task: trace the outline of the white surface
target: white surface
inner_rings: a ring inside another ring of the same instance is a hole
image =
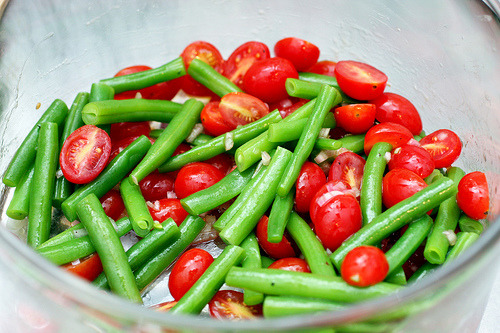
[[[479,333],[489,333],[500,332],[500,271],[497,275],[494,286],[493,286],[487,306],[482,320],[480,326],[478,330]]]

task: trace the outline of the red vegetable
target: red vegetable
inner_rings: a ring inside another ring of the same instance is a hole
[[[264,251],[271,257],[276,259],[296,256],[296,251],[292,245],[292,241],[286,233],[284,235],[281,242],[277,243],[271,243],[267,241],[268,235],[267,231],[268,225],[268,216],[263,216],[258,223],[256,229],[256,235],[259,244]]]
[[[371,100],[380,96],[384,91],[388,78],[384,73],[374,67],[364,63],[353,61],[339,61],[335,67],[335,76],[341,90],[349,96],[355,99],[362,100]]]
[[[311,272],[307,263],[304,259],[297,258],[293,257],[289,258],[283,258],[276,261],[271,264],[268,268],[271,269],[278,269],[290,271],[302,272],[309,273]]]
[[[174,184],[174,188],[178,198],[182,199],[194,193],[207,188],[221,180],[226,175],[211,164],[200,162],[196,162],[184,166],[180,169]]]
[[[465,175],[458,184],[457,203],[459,207],[463,210],[465,214],[474,219],[483,219],[487,217],[489,209],[489,191],[486,177],[484,173],[477,171]]]
[[[262,305],[257,305],[249,306],[243,303],[243,293],[232,290],[222,290],[217,292],[208,305],[210,314],[213,318],[234,320],[247,319],[252,319],[262,316]]]
[[[422,122],[419,113],[413,104],[408,100],[402,96],[392,93],[384,93],[376,99],[369,101],[376,105],[376,119],[380,122],[388,122],[397,123],[407,128],[414,135],[420,134],[422,130]]]
[[[297,71],[305,71],[316,63],[320,55],[320,51],[318,47],[311,43],[302,39],[293,37],[289,37],[281,40],[276,43],[274,49],[276,56],[282,58],[287,59],[292,62],[295,67]]]
[[[219,104],[219,109],[224,122],[234,129],[239,125],[244,125],[261,118],[269,113],[269,107],[259,99],[251,95],[240,92],[233,92],[222,97]]]
[[[375,118],[376,108],[374,104],[350,104],[336,108],[335,109],[334,114],[338,126],[353,134],[359,134],[366,133],[373,125]]]
[[[422,147],[428,151],[434,160],[435,166],[437,168],[445,168],[452,165],[460,155],[462,148],[462,144],[457,134],[450,130],[444,129],[440,129],[426,136],[419,141]]]
[[[307,161],[302,165],[302,167],[296,183],[295,207],[298,212],[302,212],[304,213],[309,211],[310,203],[314,196],[323,185],[326,184],[327,180],[325,175],[321,168],[317,164]]]
[[[256,62],[270,58],[270,53],[268,47],[263,43],[254,41],[250,41],[243,44],[234,51],[225,62],[223,66],[223,75],[230,79],[234,83],[241,88],[243,87],[243,77],[251,66]]]
[[[359,246],[350,251],[346,256],[341,266],[341,276],[347,283],[354,286],[363,287],[371,286],[383,281],[385,278],[389,269],[389,265],[382,250],[376,247],[370,246]]]

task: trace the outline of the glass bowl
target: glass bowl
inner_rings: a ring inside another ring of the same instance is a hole
[[[340,311],[278,319],[240,322],[222,322],[203,317],[175,316],[146,309],[101,292],[47,263],[22,243],[25,221],[15,222],[6,218],[5,209],[12,191],[1,184],[0,271],[0,332],[160,331],[167,329],[191,332],[240,331],[310,331],[314,329],[335,327],[341,331],[420,331],[463,332],[477,330],[495,275],[497,258],[500,253],[500,224],[493,222],[498,217],[500,156],[500,55],[499,2],[466,0],[375,1],[222,1],[50,1],[10,1],[0,23],[0,147],[1,151],[0,172],[4,172],[10,159],[26,134],[52,100],[59,97],[70,104],[77,91],[89,91],[91,83],[113,75],[118,69],[135,64],[158,66],[176,57],[189,42],[205,39],[217,46],[225,57],[244,41],[259,40],[271,46],[279,39],[289,36],[301,37],[319,46],[322,52],[320,59],[365,61],[384,71],[390,77],[388,91],[399,93],[410,99],[420,111],[426,132],[446,127],[458,133],[465,146],[457,165],[468,171],[482,170],[488,175],[491,197],[491,226],[474,245],[459,258],[421,282],[393,295],[354,305]]]

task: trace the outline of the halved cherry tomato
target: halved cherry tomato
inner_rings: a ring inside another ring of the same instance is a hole
[[[263,216],[259,221],[256,228],[256,235],[259,244],[264,251],[271,257],[276,259],[296,256],[296,252],[293,246],[292,247],[292,242],[287,233],[285,233],[283,237],[281,242],[277,243],[272,243],[268,242],[268,235],[267,231],[268,227],[268,216]]]
[[[308,161],[306,161],[303,165],[300,172],[296,182],[296,187],[295,206],[297,211],[305,213],[309,211],[311,201],[320,188],[327,182],[326,176],[322,169],[316,164]]]
[[[320,53],[319,48],[315,45],[305,40],[299,38],[293,37],[289,37],[280,40],[275,44],[274,49],[276,56],[282,58],[287,59],[292,62],[295,67],[297,71],[305,71],[316,63],[319,57]]]
[[[417,135],[421,133],[422,129],[422,122],[418,111],[412,103],[404,97],[394,93],[384,93],[376,99],[369,101],[376,105],[376,118],[380,123],[387,122],[397,123],[409,129],[413,135]]]
[[[224,76],[241,88],[243,87],[243,77],[251,66],[256,62],[270,58],[270,53],[268,47],[263,43],[254,41],[250,41],[243,44],[234,51],[224,63],[222,72]]]
[[[59,159],[61,169],[65,177],[71,182],[77,184],[82,184],[90,182],[98,176],[107,164],[111,149],[111,140],[108,134],[103,130],[93,125],[84,125],[72,133],[65,141],[62,147]]]
[[[269,106],[259,99],[251,95],[241,92],[232,92],[234,93],[229,93],[222,97],[219,105],[219,109],[224,121],[234,129],[239,125],[244,125],[259,119],[269,113]]]
[[[192,248],[181,255],[173,267],[170,275],[168,284],[171,295],[177,301],[187,292],[206,270],[214,260],[211,254],[204,250],[196,248]]]
[[[462,148],[462,143],[457,134],[450,130],[446,129],[440,129],[426,136],[420,140],[421,146],[429,152],[434,160],[435,166],[437,168],[445,168],[452,165],[460,155]]]
[[[303,259],[292,257],[290,258],[283,258],[276,261],[271,264],[268,268],[271,269],[278,269],[290,271],[302,272],[309,273],[311,272],[309,267],[306,261]]]
[[[285,118],[304,105],[309,101],[307,100],[303,99],[294,103],[290,106],[286,107],[281,110],[279,110],[280,112],[280,114],[283,119]]]
[[[383,203],[387,209],[402,201],[410,197],[414,194],[428,186],[423,179],[415,173],[406,169],[393,169],[386,174],[383,178],[383,191],[382,195]]]
[[[342,194],[350,194],[356,197],[360,191],[356,190],[356,193],[352,190],[350,185],[344,180],[340,180],[331,180],[321,187],[311,200],[309,212],[312,221],[318,220],[318,213],[323,206],[332,198],[337,195]]]
[[[404,145],[393,150],[388,166],[389,170],[400,168],[406,169],[414,172],[423,178],[429,176],[435,168],[434,161],[428,151],[423,148],[419,146],[411,145]]]
[[[101,261],[97,253],[95,253],[82,259],[80,259],[78,263],[72,264],[74,263],[70,263],[60,266],[65,270],[82,278],[89,281],[93,281],[101,274],[103,270],[102,266]]]
[[[359,134],[366,133],[373,125],[375,118],[376,108],[374,104],[350,104],[336,108],[335,109],[334,114],[338,126],[353,134]]]
[[[252,319],[262,316],[262,306],[261,304],[250,306],[244,304],[243,297],[243,293],[232,290],[219,290],[209,303],[209,310],[211,317],[218,319],[240,320],[243,319]]]
[[[110,137],[113,142],[118,141],[124,139],[128,137],[138,137],[142,135],[149,136],[151,129],[148,121],[142,122],[125,122],[115,123],[111,124],[110,131]]]
[[[156,200],[150,205],[148,205],[148,209],[154,221],[162,222],[171,217],[178,226],[184,221],[188,214],[182,206],[179,199],[171,198],[163,198],[165,199]]]
[[[177,301],[167,301],[169,302],[165,302],[149,307],[152,309],[162,312],[168,312],[171,308],[177,304]]]
[[[174,188],[178,198],[182,199],[194,193],[207,188],[224,178],[225,174],[211,164],[200,162],[196,162],[184,166],[180,169],[174,184]]]
[[[405,127],[401,125],[394,123],[387,122],[376,125],[369,129],[365,136],[364,147],[365,154],[368,155],[371,149],[375,143],[380,142],[387,142],[391,144],[394,149],[406,144],[414,142],[415,144],[419,144],[413,137],[412,133]]]
[[[243,87],[246,92],[258,98],[264,102],[269,103],[277,102],[288,97],[288,94],[285,87],[286,78],[298,78],[298,72],[290,61],[279,57],[275,57],[254,63],[248,70],[243,79]]]
[[[168,197],[174,192],[174,188],[175,176],[173,173],[159,173],[158,171],[154,171],[147,176],[141,181],[139,183],[140,188],[143,196],[146,201],[151,201],[163,199]]]
[[[337,156],[330,167],[328,179],[329,181],[336,180],[344,180],[350,185],[352,189],[356,189],[360,190],[363,176],[364,168],[366,161],[362,157],[355,153],[348,151]]]
[[[465,175],[460,181],[458,185],[457,203],[460,208],[465,214],[474,219],[483,219],[487,217],[489,210],[489,191],[486,177],[484,173],[477,171]]]
[[[219,101],[211,101],[204,106],[200,115],[201,121],[206,133],[213,136],[218,136],[230,131],[234,128],[226,123],[224,119],[221,114],[219,106]]]
[[[104,196],[99,199],[105,212],[107,216],[108,216],[114,220],[118,220],[124,211],[125,209],[124,203],[121,196],[119,191],[114,189],[109,190]]]
[[[230,155],[223,153],[218,155],[217,155],[207,160],[205,160],[205,163],[211,164],[225,174],[225,175],[230,172],[234,165],[234,160]]]
[[[383,72],[367,64],[355,61],[339,61],[335,67],[335,76],[341,90],[349,96],[359,100],[371,100],[380,96],[384,91],[388,78]]]
[[[323,75],[335,77],[335,67],[337,63],[332,61],[327,60],[323,60],[318,62],[312,66],[308,69],[307,68],[307,72],[309,72]]]
[[[359,287],[366,287],[374,285],[384,280],[389,270],[389,265],[383,251],[376,247],[372,246],[359,246],[348,252],[341,266],[341,276],[348,284]]]

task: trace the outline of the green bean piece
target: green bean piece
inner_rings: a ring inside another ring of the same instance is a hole
[[[430,275],[433,271],[439,267],[441,266],[433,264],[427,262],[419,268],[408,280],[408,284],[413,283],[415,283]]]
[[[83,108],[82,117],[85,124],[100,125],[121,122],[158,121],[157,122],[169,123],[173,118],[181,109],[183,105],[171,101],[163,100],[133,99],[128,99],[124,100],[106,100],[93,102],[88,104]]]
[[[317,138],[315,143],[314,145],[314,149],[321,150],[336,150],[342,148],[342,142],[339,140],[332,139],[326,138]]]
[[[40,126],[37,149],[34,168],[34,173],[29,192],[29,218],[27,236],[27,244],[32,247],[35,248],[49,238],[52,213],[52,204],[58,155],[58,124],[50,122],[43,122]]]
[[[427,177],[423,180],[429,185],[431,184],[435,181],[445,176],[443,174],[439,169],[434,169],[432,173]]]
[[[89,98],[89,102],[104,101],[113,99],[115,94],[115,90],[110,86],[104,83],[93,83],[91,87],[90,95]]]
[[[459,219],[458,223],[461,231],[464,232],[474,232],[478,234],[480,234],[488,227],[489,221],[486,219],[476,220],[469,217],[465,214],[462,214]]]
[[[304,118],[291,122],[280,122],[270,125],[268,131],[268,140],[271,142],[286,142],[296,140],[298,140],[308,121],[308,119]],[[324,128],[333,128],[336,126],[335,119],[332,112],[326,114],[325,118],[321,127]]]
[[[87,196],[88,194],[93,193],[100,198],[121,181],[137,164],[146,153],[151,146],[149,139],[145,135],[138,138],[115,157],[106,167],[97,178],[84,186],[79,188],[67,199],[62,203],[61,208],[64,214],[69,221],[74,221],[76,218],[76,206],[80,200]]]
[[[165,172],[174,171],[191,162],[203,161],[220,154],[226,152],[225,143],[227,135],[231,136],[234,144],[233,147],[237,147],[254,138],[267,130],[270,124],[278,122],[282,119],[278,110],[276,110],[253,122],[237,128],[234,130],[219,136],[203,144],[199,145],[184,153],[170,158],[166,163],[159,167],[159,172]],[[260,151],[258,160],[261,158]],[[244,171],[244,169],[239,169],[240,171]]]
[[[132,180],[128,177],[121,182],[120,187],[120,192],[134,231],[139,237],[145,237],[153,227],[154,222],[138,184],[134,184]]]
[[[244,268],[262,268],[260,249],[257,238],[252,231],[245,239],[241,244],[241,248],[245,251],[245,255],[241,265]],[[247,305],[252,305],[261,304],[264,299],[264,294],[250,290],[246,289],[248,290],[244,290],[244,303]]]
[[[357,302],[389,294],[400,290],[400,286],[384,282],[379,283],[369,287],[361,288],[349,285],[341,277],[333,276],[326,276],[300,272],[269,269],[246,269],[238,267],[232,267],[226,277],[226,284],[232,287],[245,288],[261,292],[268,295],[297,296],[323,299],[345,303],[350,303]]]
[[[3,182],[6,186],[13,187],[17,187],[24,174],[26,174],[31,166],[34,162],[37,149],[38,138],[40,125],[45,122],[55,122],[60,128],[68,115],[68,109],[66,105],[62,100],[56,99],[52,103],[33,127],[23,141],[11,160],[3,177]]]
[[[362,103],[362,101],[357,100],[350,97],[345,94],[340,88],[335,77],[307,72],[299,72],[299,78],[301,81],[305,81],[309,83],[314,83],[315,88],[319,93],[320,85],[327,84],[339,90],[342,96],[342,104],[355,104]]]
[[[217,95],[221,97],[229,93],[236,92],[242,92],[242,90],[227,78],[215,70],[215,69],[205,62],[199,59],[195,58],[191,62],[186,72],[194,79],[209,89]]]
[[[231,172],[221,180],[215,184],[205,189],[192,194],[180,200],[182,206],[187,212],[193,215],[199,215],[217,207],[237,196],[251,179],[256,168],[254,167],[241,172],[236,169]]]
[[[384,281],[390,283],[399,285],[403,285],[402,286],[407,284],[406,276],[403,268],[400,266],[395,269],[389,276],[388,274],[384,280]]]
[[[278,147],[263,175],[261,179],[239,210],[221,231],[219,236],[226,244],[239,245],[255,227],[260,219],[265,213],[273,201],[282,175],[291,157],[292,153],[284,148]]]
[[[206,134],[201,133],[190,143],[195,146],[199,146],[207,143],[211,140],[215,138],[214,137]]]
[[[224,283],[227,274],[231,267],[240,263],[244,256],[244,251],[241,247],[229,245],[223,251],[206,270],[203,274],[188,291],[169,311],[169,313],[177,314],[181,313],[186,314],[196,314],[200,313],[204,306],[209,302]]]
[[[84,125],[81,113],[83,108],[89,101],[89,93],[85,92],[78,93],[71,106],[66,120],[64,126],[60,139],[59,149],[61,149],[67,137],[77,129]],[[53,205],[60,209],[62,202],[68,198],[74,192],[74,184],[69,181],[64,177],[61,176],[56,179],[54,193]],[[56,174],[63,174],[59,165]]]
[[[453,260],[464,251],[470,247],[479,237],[479,234],[472,232],[459,232],[457,235],[457,239],[455,245],[451,248],[446,257],[445,263],[447,263]]]
[[[366,161],[362,181],[363,185],[361,189],[360,199],[360,203],[363,219],[363,225],[368,224],[377,216],[382,213],[382,180],[387,163],[385,154],[392,150],[392,145],[385,142],[377,142],[371,150]]]
[[[100,82],[106,84],[114,89],[116,94],[126,91],[137,90],[175,79],[185,75],[186,73],[183,61],[181,57],[179,57],[163,65],[156,68],[144,71],[116,77],[101,80]]]
[[[179,238],[180,234],[179,229],[173,219],[169,218],[161,223],[162,227],[161,229],[156,229],[156,228],[126,251],[126,254],[128,258],[128,262],[133,272],[135,270],[145,263],[150,258],[158,252],[162,250],[174,241]],[[108,289],[109,287],[106,276],[103,272],[91,283],[95,286],[101,289]]]
[[[344,258],[347,253],[354,248],[361,245],[376,245],[393,232],[399,229],[410,222],[422,216],[448,198],[456,195],[457,191],[453,181],[447,177],[443,177],[422,190],[386,210],[381,214],[374,218],[370,224],[366,224],[357,232],[345,241],[342,244],[330,257],[336,267],[339,269]]]
[[[287,296],[267,296],[264,301],[263,306],[263,313],[264,317],[269,318],[287,316],[299,315],[324,311],[331,311],[345,309],[345,304],[322,299],[309,298],[305,297]]]
[[[342,147],[355,153],[359,154],[364,152],[364,140],[365,136],[366,135],[363,134],[359,135],[352,135],[346,136],[338,140],[342,143]]]
[[[456,197],[454,196],[442,202],[439,206],[438,212],[434,222],[434,225],[427,239],[424,251],[424,256],[427,261],[434,264],[441,264],[445,261],[450,243],[445,233],[448,232],[454,232],[458,223],[461,211],[456,201]],[[447,177],[453,180],[456,188],[459,182],[465,174],[463,170],[457,167],[450,167],[447,172]]]
[[[277,190],[277,194],[284,197],[291,189],[295,183],[303,164],[308,158],[313,149],[315,141],[321,129],[321,125],[323,122],[326,115],[332,107],[340,102],[341,97],[337,90],[325,84],[320,91],[315,104],[313,112],[309,117],[288,165],[283,175]]]
[[[262,268],[267,268],[274,262],[275,262],[274,260],[266,256],[262,256],[261,259],[262,264]]]
[[[206,224],[204,220],[196,216],[188,215],[179,227],[180,237],[163,250],[157,253],[152,257],[143,265],[134,272],[136,283],[140,291],[147,286],[163,272],[194,240],[205,226]]]
[[[91,193],[80,201],[76,208],[77,213],[80,220],[88,232],[88,235],[99,256],[111,290],[118,295],[127,298],[133,302],[142,303],[142,298],[136,285],[133,273],[128,263],[126,254],[119,238],[109,218],[105,213],[99,200],[95,194]]]
[[[312,274],[327,276],[336,276],[336,273],[328,256],[323,246],[307,223],[295,212],[293,212],[288,221],[286,228],[298,246],[308,264]]]
[[[286,225],[292,211],[294,202],[294,191],[290,191],[284,198],[278,195],[275,196],[269,216],[268,226],[267,230],[268,234],[268,241],[272,243],[277,243],[281,242]]]
[[[188,136],[199,119],[200,113],[204,106],[201,102],[194,99],[190,99],[184,103],[183,107],[174,117],[164,131],[149,150],[144,158],[135,169],[131,172],[130,177],[136,184],[143,179],[170,158],[175,150]]]
[[[18,185],[15,189],[12,199],[6,211],[6,215],[11,218],[18,220],[22,220],[28,216],[29,212],[29,208],[30,190],[33,177],[34,173],[34,165],[32,165],[26,173],[21,179]]]

